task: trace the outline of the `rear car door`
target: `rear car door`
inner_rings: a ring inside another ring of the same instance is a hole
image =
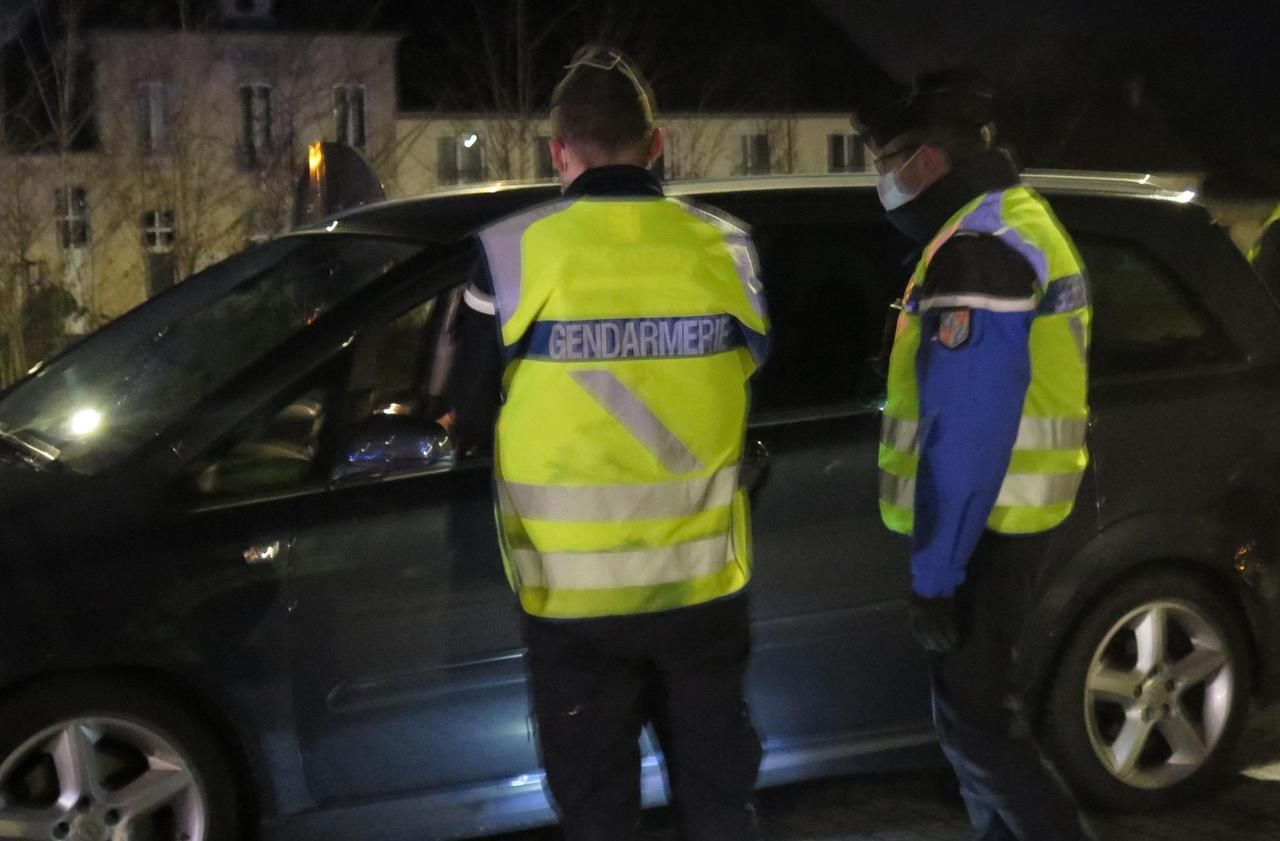
[[[872,193],[829,189],[728,194],[708,199],[751,224],[759,252],[772,329],[771,358],[753,383],[753,415],[747,443],[764,474],[753,494],[755,652],[751,674],[751,704],[770,751],[763,774],[785,777],[788,767],[808,763],[834,739],[843,757],[930,741],[926,663],[909,634],[904,605],[909,583],[906,540],[886,530],[879,518],[877,457],[883,384],[865,364],[882,349],[889,306],[906,285],[910,246],[884,219]]]

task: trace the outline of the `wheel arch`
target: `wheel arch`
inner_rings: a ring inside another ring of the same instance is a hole
[[[1255,696],[1272,697],[1278,690],[1275,673],[1263,668],[1260,644],[1277,632],[1247,568],[1242,569],[1226,530],[1206,518],[1159,514],[1143,514],[1120,522],[1098,533],[1092,540],[1044,576],[1045,582],[1021,636],[1022,650],[1017,666],[1016,683],[1038,719],[1057,664],[1089,610],[1109,591],[1124,583],[1154,572],[1183,574],[1241,611],[1248,655],[1247,668]]]
[[[121,666],[79,669],[51,670],[33,674],[0,689],[0,704],[45,685],[72,680],[100,681],[142,689],[158,694],[191,714],[206,726],[235,773],[233,784],[236,788],[244,827],[256,836],[263,817],[275,814],[277,803],[275,783],[266,769],[270,767],[259,746],[228,706],[212,700],[210,693],[193,681],[159,669],[136,666]]]

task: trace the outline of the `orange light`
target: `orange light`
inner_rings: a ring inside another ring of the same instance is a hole
[[[314,178],[318,176],[319,171],[323,164],[323,154],[321,142],[312,143],[308,148],[308,166],[310,175]]]

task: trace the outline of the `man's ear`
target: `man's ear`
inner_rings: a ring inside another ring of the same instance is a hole
[[[566,172],[567,166],[565,159],[565,147],[562,141],[558,138],[552,137],[549,142],[550,153],[553,166],[557,172],[562,175]]]
[[[921,159],[919,163],[921,173],[927,179],[927,183],[931,183],[949,172],[952,167],[951,160],[945,151],[940,147],[931,143],[926,143],[921,146],[919,153]]]
[[[647,159],[647,164],[650,166],[662,155],[665,149],[665,132],[660,128],[655,128],[650,141]]]

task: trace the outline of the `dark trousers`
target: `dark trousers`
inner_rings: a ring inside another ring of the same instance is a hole
[[[1047,536],[1008,537],[986,531],[970,561],[966,583],[956,592],[963,640],[958,648],[932,659],[933,715],[941,745],[956,773],[976,836],[981,841],[1076,841],[1093,838],[1066,786],[1041,755],[1019,710],[1013,684],[1013,663],[1018,634],[1031,601],[1033,584],[1047,545]]]
[[[525,629],[532,700],[547,783],[568,841],[630,841],[636,837],[640,813],[640,732],[651,721],[664,754],[671,798],[682,838],[688,841],[741,841],[748,838],[755,817],[750,802],[762,753],[744,701],[744,678],[750,650],[748,599],[741,594],[710,603],[656,614],[561,621],[526,618]]]

